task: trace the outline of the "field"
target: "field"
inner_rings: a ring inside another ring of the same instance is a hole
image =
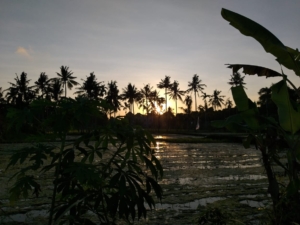
[[[170,143],[164,142],[164,136],[157,136],[158,141],[155,149],[157,157],[160,159],[164,169],[164,177],[160,182],[164,191],[164,195],[161,203],[157,202],[156,209],[148,212],[148,217],[139,221],[135,221],[135,224],[196,224],[200,215],[208,211],[209,207],[216,207],[221,210],[223,214],[232,220],[232,224],[238,224],[243,221],[246,224],[257,224],[262,215],[266,214],[265,210],[270,203],[270,199],[267,194],[267,179],[264,173],[260,158],[260,152],[253,147],[245,150],[241,144],[223,143]],[[30,195],[29,199],[20,201],[10,205],[8,199],[9,178],[17,167],[12,170],[4,171],[11,151],[25,145],[23,144],[2,144],[0,147],[0,180],[1,184],[0,193],[0,201],[2,204],[0,222],[5,224],[46,224],[46,219],[47,211],[49,207],[49,195],[52,189],[51,178],[46,175],[38,178],[43,180],[43,187],[41,196],[38,199]]]

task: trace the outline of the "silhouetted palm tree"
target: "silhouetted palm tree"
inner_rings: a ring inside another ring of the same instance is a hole
[[[48,87],[47,91],[49,94],[51,99],[55,100],[53,101],[58,101],[63,92],[63,90],[62,86],[61,81],[57,79],[53,79],[51,82],[50,86]]]
[[[4,103],[5,102],[4,95],[4,91],[2,91],[2,87],[0,87],[0,103]]]
[[[272,102],[271,98],[271,94],[272,94],[271,88],[265,87],[263,88],[261,88],[258,93],[259,95],[259,99],[258,104],[262,106],[263,105],[267,105],[271,103]]]
[[[106,98],[105,98],[108,103],[109,104],[111,105],[114,113],[114,117],[116,117],[116,112],[121,109],[119,108],[122,106],[120,100],[121,100],[121,96],[119,94],[119,90],[117,86],[117,81],[110,81],[112,82],[108,82],[108,90]]]
[[[146,85],[140,90],[141,98],[139,102],[139,108],[143,108],[143,110],[146,110],[147,115],[148,115],[150,107],[149,108],[149,103],[148,101],[151,96],[152,91],[153,87],[148,84]]]
[[[157,84],[157,87],[160,89],[165,89],[165,95],[166,103],[165,110],[167,110],[167,97],[168,91],[171,87],[171,85],[170,76],[168,76],[166,75],[164,79],[163,78],[159,84]]]
[[[245,76],[241,76],[241,74],[237,72],[235,72],[235,74],[234,72],[232,76],[231,74],[231,77],[228,83],[229,85],[234,86],[241,86],[245,88],[245,86],[244,86],[246,83],[244,81]]]
[[[159,110],[160,111],[156,110],[158,114],[159,112],[160,114],[163,113],[163,105],[165,102],[166,101],[164,97],[158,97],[156,100],[157,108],[158,106]]]
[[[5,90],[8,91],[6,94],[7,101],[11,103],[20,104],[25,103],[27,104],[35,98],[35,91],[33,90],[33,86],[28,86],[30,81],[30,80],[27,79],[27,74],[24,72],[22,72],[20,76],[20,77],[17,75],[16,74],[15,83],[11,83],[11,82],[8,83],[12,86],[9,88]]]
[[[134,103],[140,100],[141,96],[141,95],[136,87],[130,83],[126,86],[128,87],[123,88],[123,93],[121,94],[121,98],[124,100],[128,100],[128,102],[130,105],[129,111],[130,110],[134,115]]]
[[[157,107],[161,108],[160,109],[160,113],[161,112],[163,111],[162,107],[163,107],[162,103],[163,105],[166,101],[164,97],[160,97],[159,94],[160,93],[156,90],[152,91],[149,97],[149,101],[150,105],[149,103],[150,108],[149,108],[151,112],[154,111],[152,112],[158,113]]]
[[[228,98],[225,103],[225,107],[228,109],[231,109],[233,106],[233,102]]]
[[[259,104],[261,108],[265,108],[267,116],[268,114],[269,116],[269,111],[272,112],[274,108],[274,104],[271,98],[272,93],[271,88],[265,87],[263,88],[261,88],[258,93],[259,95],[258,106]]]
[[[210,96],[209,101],[210,104],[213,108],[215,110],[220,107],[221,109],[222,105],[224,105],[224,97],[226,96],[220,95],[221,91],[215,90],[214,90],[213,94]]]
[[[196,93],[197,93],[199,97],[199,92],[202,92],[204,89],[204,85],[206,88],[206,85],[205,84],[201,84],[202,80],[200,80],[198,75],[196,74],[195,73],[192,79],[192,82],[188,82],[188,85],[189,89],[187,89],[187,93],[194,92],[195,98],[195,111],[197,111],[197,104]]]
[[[131,104],[128,102],[124,102],[124,104],[122,108],[125,112],[125,115],[127,113],[127,109],[128,109],[130,113],[131,111]]]
[[[77,78],[72,76],[73,72],[71,71],[69,71],[69,67],[65,66],[61,66],[60,69],[60,73],[57,73],[57,74],[59,77],[58,78],[61,82],[65,91],[65,98],[67,94],[67,87],[71,90],[73,86],[75,86],[79,84],[73,79]]]
[[[184,100],[185,101],[183,101],[186,106],[186,108],[180,107],[180,109],[182,109],[186,114],[190,114],[191,113],[192,99],[190,95],[187,95]]]
[[[171,85],[170,90],[168,93],[170,95],[170,99],[171,97],[175,102],[176,114],[177,116],[177,101],[178,99],[182,101],[182,97],[185,93],[185,91],[181,91],[179,88],[179,84],[178,81],[175,80]]]
[[[83,80],[83,83],[81,87],[77,88],[79,90],[74,93],[74,94],[78,94],[80,96],[86,97],[90,99],[98,100],[105,96],[106,90],[106,86],[102,83],[104,82],[97,82],[97,79],[94,73],[95,72],[91,72],[89,76],[86,77],[86,80]]]
[[[41,91],[41,98],[44,98],[44,95],[48,93],[47,92],[49,86],[50,80],[49,81],[47,74],[46,76],[45,72],[41,72],[43,73],[40,73],[40,75],[38,79],[35,83],[36,90],[37,92]]]
[[[205,106],[204,106],[200,104],[199,106],[198,104],[198,108],[197,108],[199,112],[205,112]]]
[[[204,102],[204,108],[206,112],[208,108],[208,107],[206,99],[210,97],[210,95],[208,95],[204,92],[202,92],[202,96],[201,94],[202,99]]]

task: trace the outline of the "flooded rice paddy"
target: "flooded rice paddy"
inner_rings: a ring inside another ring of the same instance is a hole
[[[184,143],[167,143],[163,141],[168,136],[160,136],[155,149],[157,158],[160,160],[164,168],[164,176],[160,183],[164,191],[162,202],[157,201],[156,209],[148,212],[148,217],[139,221],[135,221],[135,224],[197,224],[197,219],[200,213],[204,211],[207,206],[216,206],[230,212],[238,221],[242,221],[246,224],[259,224],[258,221],[264,209],[268,207],[270,203],[270,199],[267,193],[267,179],[262,166],[260,152],[254,148],[244,149],[241,144],[217,143],[194,144]],[[37,199],[31,198],[13,204],[9,204],[8,199],[8,190],[9,186],[8,179],[14,172],[5,171],[7,160],[9,156],[8,148],[17,148],[19,144],[14,144],[14,146],[8,145],[0,145],[0,181],[1,185],[0,190],[0,201],[2,205],[0,213],[0,224],[4,223],[45,224],[47,212],[49,208],[49,194],[52,189],[51,179],[46,175],[40,179],[45,179],[44,188],[41,196]]]

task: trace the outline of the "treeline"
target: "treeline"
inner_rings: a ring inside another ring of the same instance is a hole
[[[121,110],[128,112],[126,116],[133,125],[140,125],[146,128],[157,129],[195,129],[199,120],[200,130],[206,130],[211,129],[210,121],[215,120],[223,119],[236,113],[235,109],[232,102],[229,98],[225,101],[225,96],[221,95],[221,91],[216,89],[211,95],[207,94],[204,90],[206,86],[196,73],[188,84],[188,90],[181,90],[179,87],[179,82],[175,80],[172,83],[170,76],[166,76],[157,84],[157,88],[164,90],[165,97],[159,96],[159,91],[148,84],[139,89],[135,85],[130,83],[120,91],[116,81],[111,81],[106,84],[102,81],[98,81],[96,76],[93,72],[79,83],[73,75],[73,72],[66,66],[60,66],[60,72],[57,72],[57,77],[51,78],[44,72],[41,73],[38,79],[31,85],[26,73],[22,72],[19,76],[17,74],[14,82],[9,82],[10,86],[7,90],[0,89],[0,105],[1,109],[0,116],[0,129],[3,131],[7,114],[7,109],[11,107],[20,109],[29,107],[32,102],[36,100],[42,100],[54,103],[67,98],[67,91],[75,87],[75,98],[85,98],[90,100],[106,102],[107,107],[105,112],[108,118],[115,117],[117,112]],[[259,99],[258,104],[262,113],[268,115],[276,114],[276,107],[271,99],[271,88],[265,87],[259,91]],[[232,86],[245,85],[244,77],[237,73],[233,73],[229,80],[228,84]],[[185,113],[178,113],[178,107],[177,106],[178,100],[184,103],[184,107],[179,107]],[[175,110],[168,106],[168,99],[174,101],[175,105]],[[145,114],[135,113],[135,105],[142,109]],[[197,96],[203,100],[203,105],[197,105]],[[297,95],[290,88],[291,96],[297,99]],[[193,98],[195,103],[193,111]],[[84,130],[79,127],[78,130]]]
[[[194,95],[195,106],[194,111],[200,110],[207,107],[206,102],[207,98],[210,106],[215,110],[224,106],[233,106],[229,99],[225,104],[224,96],[220,95],[221,91],[215,90],[212,95],[207,95],[204,91],[205,85],[196,73],[192,78],[192,82],[188,82],[188,90],[181,90],[179,87],[179,82],[175,80],[172,83],[170,76],[165,76],[157,85],[157,89],[163,89],[165,96],[161,97],[158,91],[149,84],[144,85],[144,87],[138,89],[134,84],[130,83],[120,91],[117,85],[117,81],[112,80],[105,85],[103,81],[98,81],[93,71],[90,75],[83,79],[81,85],[76,81],[76,77],[73,76],[73,72],[66,66],[60,66],[60,72],[57,72],[57,77],[51,78],[44,72],[41,73],[37,81],[34,81],[34,85],[31,85],[26,73],[22,72],[20,76],[16,75],[15,82],[9,82],[10,87],[4,91],[0,86],[0,99],[1,103],[17,105],[21,107],[29,104],[36,99],[45,99],[53,101],[57,101],[63,97],[67,97],[67,91],[76,86],[75,96],[80,97],[85,97],[96,100],[104,99],[112,106],[114,114],[121,110],[128,111],[135,114],[134,105],[136,104],[146,114],[153,112],[160,114],[169,110],[177,112],[177,99],[185,103],[186,108],[180,107],[186,113],[192,112],[192,99],[191,95]],[[175,104],[175,109],[168,109],[168,100],[172,99]],[[197,105],[197,96],[202,98],[205,102],[205,106]]]

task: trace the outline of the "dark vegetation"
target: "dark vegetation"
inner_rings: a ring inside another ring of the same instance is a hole
[[[283,72],[279,73],[270,69],[264,67],[242,64],[229,64],[229,68],[233,69],[233,74],[237,74],[238,70],[242,68],[245,74],[269,77],[282,77],[281,81],[271,85],[271,88],[264,88],[260,90],[260,104],[264,104],[260,112],[256,105],[247,96],[242,83],[237,84],[231,88],[232,94],[239,113],[233,116],[228,117],[225,121],[214,122],[214,126],[225,127],[233,131],[243,131],[248,133],[248,136],[244,142],[244,146],[248,148],[251,142],[255,143],[256,148],[260,150],[264,167],[268,178],[268,193],[270,194],[273,204],[273,213],[270,219],[272,224],[300,224],[300,218],[299,214],[300,206],[300,182],[299,178],[300,166],[300,138],[300,121],[299,102],[300,96],[299,91]],[[274,55],[277,59],[278,63],[293,71],[297,76],[300,76],[300,52],[284,45],[269,31],[255,22],[243,16],[222,8],[222,17],[243,34],[255,38],[264,48],[268,52]],[[275,172],[274,165],[281,167],[288,179],[282,180]]]
[[[139,90],[131,83],[120,92],[116,81],[109,81],[106,87],[103,82],[98,82],[95,74],[91,73],[77,90],[75,99],[67,98],[67,90],[79,84],[67,66],[61,66],[58,77],[49,79],[45,72],[41,73],[39,79],[31,86],[26,73],[22,72],[6,90],[0,90],[0,141],[22,141],[31,142],[33,146],[20,149],[11,156],[7,169],[19,163],[29,162],[11,178],[10,200],[15,201],[32,193],[38,197],[43,187],[32,174],[50,172],[54,175],[49,220],[49,225],[58,222],[68,222],[72,224],[92,224],[96,223],[115,224],[117,216],[129,223],[136,219],[146,215],[145,205],[154,208],[153,194],[161,200],[162,190],[156,179],[163,176],[163,170],[151,147],[156,142],[147,130],[158,132],[194,132],[199,119],[200,130],[224,132],[225,128],[239,133],[220,140],[218,134],[211,134],[205,138],[166,140],[170,142],[191,142],[230,141],[237,141],[247,133],[244,145],[247,149],[252,142],[260,150],[264,166],[268,179],[268,190],[273,203],[273,212],[270,216],[270,224],[300,224],[300,198],[299,193],[300,143],[299,139],[300,121],[299,91],[283,72],[279,73],[270,69],[253,65],[230,64],[233,74],[228,83],[232,86],[231,90],[236,107],[234,109],[231,99],[225,100],[220,91],[215,90],[210,96],[203,91],[205,86],[196,74],[188,85],[189,89],[181,92],[178,81],[171,82],[168,75],[156,86],[164,91],[164,98],[148,84]],[[275,56],[280,64],[300,75],[299,51],[285,46],[270,32],[258,24],[236,13],[223,9],[222,16],[243,33],[256,39],[267,51]],[[246,96],[244,78],[238,72],[242,67],[245,74],[269,77],[279,76],[283,80],[259,91],[259,102],[254,103]],[[226,217],[218,209],[208,208],[199,220],[199,223],[226,224]],[[287,176],[286,181],[279,181],[273,169],[274,164],[282,168]],[[176,116],[167,103],[168,95],[176,102]],[[177,114],[177,99],[184,101],[183,114]],[[135,103],[144,111],[145,115],[133,113]],[[129,111],[124,118],[115,115],[122,108]],[[71,133],[77,133],[76,137],[69,142],[66,137]],[[192,97],[186,93],[194,93],[195,109],[192,112]],[[197,96],[201,96],[205,104],[197,106]],[[93,213],[97,221],[88,219],[87,212]],[[60,146],[49,144],[49,141],[58,141]],[[161,110],[164,103],[166,111]],[[225,105],[224,110],[217,110]]]

